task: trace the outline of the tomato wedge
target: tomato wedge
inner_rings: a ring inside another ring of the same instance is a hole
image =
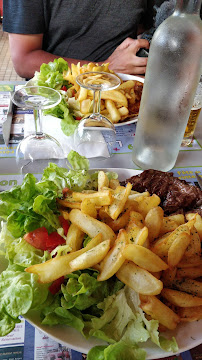
[[[61,245],[65,243],[65,239],[61,236],[55,231],[50,234],[49,233],[48,239],[46,243],[47,249],[48,251],[52,251],[54,249],[59,245]]]
[[[46,250],[51,252],[53,250],[59,245],[61,245],[65,243],[65,239],[56,232],[57,231],[50,233],[49,235],[47,230],[44,226],[33,231],[26,234],[25,233],[24,239],[35,248],[45,251]]]
[[[24,239],[30,244],[34,247],[36,248],[44,251],[47,250],[47,246],[46,244],[48,240],[49,237],[47,229],[44,227],[42,227],[35,230],[24,235]]]
[[[50,292],[54,295],[60,290],[61,286],[64,281],[64,276],[63,276],[59,278],[54,281],[53,282],[50,286],[49,289]]]

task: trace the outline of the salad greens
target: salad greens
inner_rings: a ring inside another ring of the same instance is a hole
[[[64,277],[60,290],[53,295],[49,290],[50,284],[39,284],[37,275],[24,271],[28,266],[41,263],[51,258],[54,252],[43,251],[35,248],[24,239],[24,234],[40,227],[46,227],[49,233],[53,231],[61,232],[61,226],[58,219],[59,213],[56,204],[56,199],[61,196],[63,189],[67,187],[77,191],[85,189],[97,189],[98,172],[92,173],[88,172],[89,164],[87,160],[72,150],[67,158],[72,166],[68,169],[59,167],[52,163],[44,170],[41,181],[37,181],[32,174],[27,174],[22,184],[0,194],[0,215],[3,220],[0,236],[0,265],[7,259],[8,267],[2,271],[0,277],[0,336],[4,336],[14,329],[16,323],[20,321],[18,317],[25,314],[30,310],[36,310],[41,313],[42,324],[52,326],[58,324],[65,324],[78,330],[87,339],[91,336],[106,341],[106,345],[93,347],[88,354],[87,360],[143,360],[147,357],[144,348],[144,343],[149,339],[158,346],[167,351],[177,351],[178,349],[175,339],[167,340],[160,336],[158,330],[158,320],[147,320],[139,305],[139,297],[137,293],[123,284],[116,276],[102,282],[97,281],[98,270],[90,269],[74,272]],[[64,244],[56,247],[57,256],[62,256]],[[110,173],[109,178],[116,178],[118,174]],[[86,237],[83,246],[85,246],[90,239]]]
[[[45,110],[44,114],[48,115],[48,114],[56,117],[61,119],[61,128],[65,135],[69,136],[73,134],[75,130],[78,125],[78,121],[76,119],[74,115],[74,111],[69,106],[68,101],[68,97],[67,92],[62,90],[63,88],[67,89],[72,86],[68,81],[64,79],[63,74],[64,71],[68,70],[68,63],[62,58],[54,59],[54,61],[47,64],[43,63],[40,68],[40,72],[36,71],[33,79],[35,84],[39,86],[48,86],[61,92],[62,98],[61,102],[56,106],[52,108]]]
[[[35,71],[34,81],[36,81],[38,86],[47,86],[53,88],[57,90],[60,90],[63,85],[68,86],[69,86],[68,81],[63,78],[63,71],[68,70],[68,63],[62,58],[57,58],[59,59],[54,59],[54,61],[47,64],[43,63],[40,68],[40,72]]]

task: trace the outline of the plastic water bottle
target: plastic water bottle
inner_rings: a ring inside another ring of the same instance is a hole
[[[183,137],[193,102],[194,96],[199,80],[201,72],[202,36],[202,23],[199,15],[201,4],[201,0],[177,0],[176,8],[173,14],[169,17],[159,26],[155,32],[151,43],[140,109],[134,143],[132,158],[135,164],[144,169],[153,169],[165,171],[172,169],[175,164]]]

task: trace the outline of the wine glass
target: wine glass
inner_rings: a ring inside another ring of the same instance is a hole
[[[34,172],[41,172],[48,164],[51,161],[59,163],[64,159],[64,152],[58,141],[54,138],[43,132],[42,127],[42,110],[52,108],[61,102],[61,96],[59,92],[51,88],[42,86],[26,86],[14,92],[12,99],[13,103],[17,106],[26,109],[32,109],[34,114],[33,118],[35,125],[35,133],[27,136],[18,144],[16,151],[16,158],[17,166],[21,173]]]
[[[107,159],[111,157],[116,140],[116,133],[115,128],[112,122],[104,115],[100,114],[101,96],[101,91],[107,91],[112,90],[116,88],[120,85],[120,81],[119,77],[114,74],[110,73],[102,72],[87,72],[77,76],[76,80],[79,85],[84,88],[93,91],[93,113],[84,117],[80,122],[74,134],[74,142],[75,150],[81,154],[89,159],[98,160],[102,160]]]

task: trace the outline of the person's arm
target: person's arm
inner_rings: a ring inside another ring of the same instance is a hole
[[[26,78],[33,78],[35,71],[39,71],[42,63],[47,63],[54,60],[55,58],[59,58],[61,56],[54,55],[43,50],[42,49],[43,34],[30,35],[18,34],[9,34],[10,51],[13,64],[15,69],[19,76]],[[77,64],[80,60],[82,66],[87,61],[76,59],[68,58],[64,58],[69,64],[73,63]]]
[[[54,60],[56,58],[61,57],[42,50],[43,34],[30,35],[14,34],[9,34],[9,38],[11,55],[14,67],[19,76],[26,78],[33,78],[35,71],[39,71],[42,63],[47,63]],[[146,40],[140,39],[136,40],[128,38],[120,44],[110,56],[109,58],[102,62],[97,62],[100,64],[108,62],[110,63],[109,68],[114,71],[130,74],[144,74],[146,69],[147,59],[135,56],[137,52],[141,47],[148,48],[150,43]],[[73,63],[77,64],[80,60],[81,66],[89,61],[80,59],[64,58],[69,64]]]

